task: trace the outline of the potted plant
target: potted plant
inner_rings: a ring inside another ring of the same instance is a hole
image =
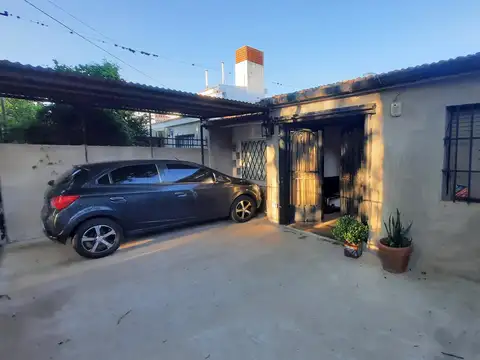
[[[363,224],[350,215],[346,215],[339,218],[332,232],[334,236],[337,240],[343,241],[344,245],[344,255],[348,257],[358,258],[362,255],[363,249],[363,242],[368,241],[369,230],[367,225]]]
[[[378,253],[384,270],[394,273],[401,273],[406,271],[412,250],[412,240],[408,235],[412,225],[411,222],[406,228],[401,221],[401,215],[398,209],[396,211],[396,216],[390,215],[388,220],[388,224],[384,221],[384,225],[388,236],[379,240],[378,246],[379,250]]]

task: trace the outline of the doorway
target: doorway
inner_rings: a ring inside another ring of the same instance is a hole
[[[303,228],[311,228],[315,232],[320,232],[324,235],[330,233],[336,219],[342,215],[347,214],[357,217],[361,216],[360,212],[363,186],[358,172],[364,164],[364,138],[365,116],[338,117],[295,124],[285,124],[283,129],[285,145],[283,170],[288,174],[283,182],[283,194],[281,198],[287,206],[280,205],[284,212],[284,223]]]

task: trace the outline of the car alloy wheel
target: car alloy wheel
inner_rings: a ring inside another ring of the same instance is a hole
[[[83,234],[81,241],[81,246],[87,251],[94,254],[100,253],[108,250],[116,244],[119,238],[117,232],[111,227],[107,225],[96,225],[87,229]]]
[[[246,219],[250,217],[252,213],[252,204],[250,201],[246,200],[241,200],[237,205],[235,209],[235,211],[237,215],[240,219]]]

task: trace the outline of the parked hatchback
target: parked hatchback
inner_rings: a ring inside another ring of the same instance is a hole
[[[45,200],[41,215],[45,233],[49,238],[64,243],[71,239],[75,249],[80,255],[90,258],[100,258],[111,254],[117,250],[126,235],[157,230],[179,225],[226,217],[230,216],[235,222],[246,222],[253,217],[261,203],[261,192],[259,186],[248,181],[231,177],[201,165],[189,162],[164,160],[134,160],[103,163],[96,163],[75,166],[54,181],[49,181],[49,187],[45,193]]]

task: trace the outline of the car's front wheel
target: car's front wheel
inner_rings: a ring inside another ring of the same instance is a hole
[[[76,252],[83,257],[92,258],[101,258],[109,255],[115,252],[119,247],[123,239],[123,232],[121,227],[113,220],[106,218],[95,218],[82,223],[77,229],[72,240],[73,246]]]
[[[250,196],[242,195],[235,199],[232,205],[231,210],[231,218],[236,222],[240,222],[240,223],[248,221],[255,216],[256,210],[256,204],[254,200]]]

